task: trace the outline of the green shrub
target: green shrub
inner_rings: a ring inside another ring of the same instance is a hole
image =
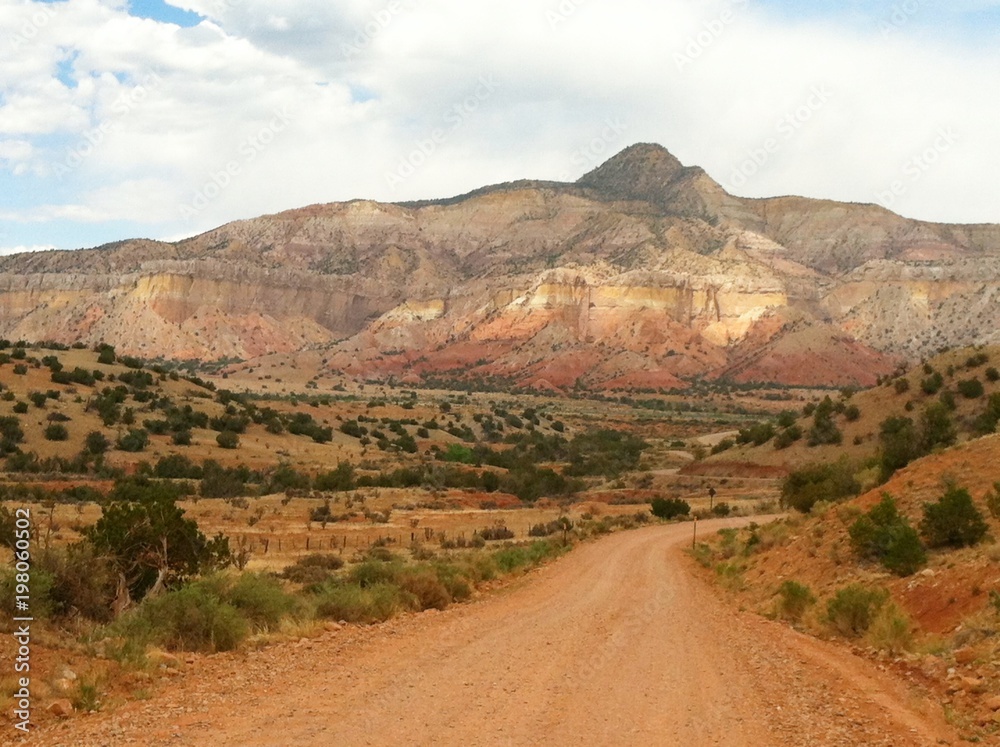
[[[852,584],[839,590],[827,603],[827,620],[834,630],[846,637],[858,637],[867,632],[878,612],[888,599],[888,591],[881,589],[870,589],[858,584]]]
[[[951,484],[938,502],[924,505],[924,517],[920,525],[921,533],[931,548],[947,546],[957,548],[976,545],[986,534],[988,527],[981,513],[976,509],[968,490]]]
[[[540,540],[527,545],[513,545],[499,549],[493,553],[493,559],[498,569],[506,574],[523,567],[537,565],[549,558],[557,556],[566,550],[566,546],[547,540]]]
[[[149,439],[148,432],[144,429],[131,429],[117,440],[117,448],[126,452],[141,452],[149,445]]]
[[[495,552],[493,558],[499,570],[504,573],[510,573],[517,569],[525,566],[530,563],[526,550],[521,546],[510,546],[499,550]]]
[[[96,431],[89,432],[85,439],[84,449],[91,454],[96,455],[105,453],[110,447],[110,443],[103,433]]]
[[[238,448],[240,441],[239,436],[236,432],[229,430],[224,430],[217,435],[216,439],[217,443],[221,448],[228,449],[234,449]]]
[[[651,503],[651,513],[655,516],[662,519],[669,520],[677,517],[689,515],[691,510],[690,506],[687,502],[680,499],[674,499],[654,498]]]
[[[513,539],[516,534],[504,525],[496,525],[479,530],[477,534],[485,540],[490,541],[506,540]]]
[[[778,450],[788,448],[794,443],[802,438],[802,429],[797,425],[793,424],[777,434],[774,441],[774,448]]]
[[[460,567],[463,573],[469,577],[471,581],[476,583],[484,581],[490,581],[496,578],[499,569],[495,558],[493,554],[483,553],[477,553],[466,557]]]
[[[585,432],[574,436],[568,444],[566,459],[570,464],[565,470],[565,475],[576,476],[603,475],[611,480],[626,471],[635,469],[638,465],[643,451],[648,448],[648,444],[636,435],[608,429]]]
[[[976,378],[957,382],[957,389],[962,396],[968,399],[974,399],[982,397],[985,391],[982,382]]]
[[[97,682],[84,677],[77,682],[77,690],[72,700],[73,707],[79,711],[86,713],[98,712],[102,706],[100,688]]]
[[[835,463],[810,465],[793,472],[783,481],[781,495],[782,505],[793,508],[807,514],[818,501],[834,502],[859,494],[861,487],[855,476],[853,468],[848,461],[842,459]]]
[[[419,610],[434,609],[444,610],[452,601],[452,597],[434,569],[429,567],[407,567],[397,575],[396,584],[407,594],[416,599]]]
[[[733,439],[727,438],[721,441],[711,448],[710,452],[713,456],[724,452],[734,447],[736,443]]]
[[[906,615],[895,603],[890,601],[882,606],[869,627],[866,637],[868,643],[877,650],[884,651],[897,656],[912,649],[913,639],[911,621]]]
[[[52,574],[48,571],[38,567],[33,567],[31,573],[30,595],[31,613],[35,619],[48,619],[56,610],[50,595],[54,582]],[[0,567],[0,611],[3,615],[0,625],[0,629],[6,630],[12,619],[23,614],[18,612],[15,608],[17,589],[17,573],[13,567]]]
[[[336,469],[316,476],[315,484],[316,490],[327,491],[346,491],[354,489],[355,485],[354,474],[354,467],[348,462],[338,462]]]
[[[248,626],[246,621],[235,607],[220,600],[203,585],[190,585],[145,601],[131,614],[138,618],[139,625],[131,629],[147,637],[150,642],[170,650],[192,651],[210,653],[235,649],[244,639],[248,633]]]
[[[892,416],[882,422],[880,428],[880,442],[881,446],[880,463],[881,478],[885,482],[899,469],[904,467],[923,454],[922,439],[914,423],[910,418],[898,416]]]
[[[69,432],[65,425],[58,423],[52,423],[45,428],[44,436],[47,440],[54,441],[66,441],[69,437]]]
[[[885,568],[898,575],[905,576],[913,574],[926,563],[926,554],[915,529],[899,514],[895,500],[886,492],[880,502],[867,513],[858,518],[849,528],[849,534],[853,550],[862,558],[879,561]]]
[[[236,576],[219,574],[198,581],[195,585],[202,586],[221,601],[235,607],[253,627],[259,630],[269,630],[277,627],[283,617],[293,616],[299,611],[299,601],[285,590],[276,578],[260,574],[250,573],[242,573]]]
[[[188,429],[181,429],[171,433],[171,440],[174,445],[181,446],[189,446],[192,442],[192,432]]]
[[[278,493],[286,491],[290,489],[308,489],[311,484],[311,479],[309,475],[304,473],[299,472],[290,465],[286,463],[281,463],[274,469],[268,477],[267,487],[265,492],[270,493]]]
[[[928,452],[939,446],[947,447],[953,445],[957,438],[957,433],[952,423],[948,410],[941,402],[929,404],[924,410],[921,420],[921,426],[923,442],[922,447],[924,451]]]
[[[469,568],[450,563],[438,563],[434,565],[434,570],[440,582],[445,588],[453,601],[463,601],[468,599],[472,596],[473,588],[473,581],[469,576],[474,574]]]
[[[716,565],[715,570],[717,577],[724,588],[733,591],[737,591],[742,590],[745,586],[745,581],[743,575],[745,569],[744,566],[736,562],[725,562]]]
[[[808,432],[808,445],[812,447],[822,445],[839,445],[842,441],[842,434],[833,420],[834,406],[830,397],[826,397],[816,408],[813,414],[813,425]]]
[[[780,413],[777,418],[777,422],[778,426],[785,429],[790,428],[795,425],[799,414],[792,410],[785,410]]]
[[[178,454],[171,454],[160,458],[153,469],[153,474],[157,477],[167,479],[200,479],[203,475],[203,469],[186,456]]]
[[[406,599],[400,587],[390,583],[376,583],[370,586],[362,587],[352,584],[339,585],[335,584],[323,587],[316,596],[316,614],[322,617],[340,621],[368,624],[388,620],[399,612],[411,607],[411,600]]]
[[[179,494],[176,487],[139,478],[119,481],[109,495],[101,517],[96,523],[82,532],[98,552],[110,558],[117,570],[125,575],[132,596],[139,600],[161,578],[168,584],[176,584],[191,576],[223,566],[232,560],[227,539],[219,535],[211,540],[206,539],[193,520],[184,518],[184,511],[175,504]]]
[[[928,395],[932,395],[938,393],[944,384],[944,379],[940,372],[933,372],[931,375],[921,381],[921,388],[924,393]]]
[[[751,444],[758,446],[770,441],[775,435],[775,428],[773,424],[769,423],[755,423],[740,430],[735,442],[742,445]]]
[[[344,561],[339,555],[314,553],[300,558],[294,563],[284,569],[282,576],[287,579],[296,583],[307,584],[317,584],[327,580],[332,576],[333,572],[343,567]]]
[[[98,363],[108,365],[116,363],[117,358],[114,347],[104,343],[100,343],[94,350],[99,353],[98,359]]]
[[[394,584],[403,568],[402,564],[399,560],[384,561],[368,559],[350,569],[347,577],[350,582],[363,588],[380,584]]]
[[[116,596],[118,577],[109,559],[98,554],[88,542],[82,542],[65,548],[47,548],[35,556],[33,573],[43,572],[49,580],[47,595],[53,616],[66,618],[76,615],[101,623],[110,621],[112,614],[112,604]],[[35,580],[33,576],[33,596],[37,596]]]
[[[565,495],[570,495],[582,489],[583,485],[580,480],[569,480],[564,476],[547,467],[540,468],[530,464],[518,464],[508,471],[501,480],[502,489],[517,496],[522,501],[532,503],[542,497]]]
[[[791,622],[800,622],[809,606],[815,603],[816,599],[809,587],[792,580],[785,580],[778,589],[778,614],[783,618]]]

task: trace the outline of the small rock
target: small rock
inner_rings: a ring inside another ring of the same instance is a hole
[[[984,680],[977,678],[962,677],[959,681],[960,686],[963,691],[974,694],[979,694],[985,692],[985,684]]]
[[[61,674],[61,678],[66,680],[73,681],[77,680],[78,676],[74,671],[67,667],[63,667]]]
[[[55,716],[59,718],[67,718],[74,713],[74,708],[70,700],[66,699],[60,699],[55,701],[54,701],[48,706],[47,710]]]
[[[985,705],[992,711],[1000,711],[1000,696],[995,696],[986,701]]]
[[[967,665],[973,663],[978,657],[977,651],[970,647],[967,647],[956,650],[954,653],[954,657],[956,662],[963,665]]]

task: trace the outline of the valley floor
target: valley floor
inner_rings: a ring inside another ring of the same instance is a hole
[[[937,703],[866,660],[735,607],[701,579],[682,549],[691,540],[691,523],[618,533],[584,546],[504,589],[445,611],[406,616],[371,628],[344,626],[314,639],[285,643],[255,651],[206,657],[149,700],[46,727],[23,741],[2,734],[0,743],[74,747],[105,745],[259,747],[339,745],[627,745],[833,747],[960,744]],[[701,522],[701,531],[749,521]]]

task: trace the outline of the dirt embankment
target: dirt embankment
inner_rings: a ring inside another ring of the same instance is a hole
[[[135,703],[116,712],[78,718],[41,730],[22,743],[55,747],[102,745],[257,747],[340,745],[694,745],[846,747],[959,743],[941,716],[940,707],[868,662],[755,615],[737,611],[698,578],[681,549],[690,538],[690,524],[620,533],[583,547],[501,591],[447,611],[409,616],[376,627],[334,629],[317,639],[273,646],[263,650],[208,658],[149,701]],[[8,732],[0,738],[2,744],[21,743]]]

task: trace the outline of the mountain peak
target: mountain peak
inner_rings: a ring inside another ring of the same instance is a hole
[[[614,197],[649,200],[653,196],[662,196],[666,187],[684,171],[684,165],[661,145],[649,143],[639,143],[628,147],[597,168],[586,174],[577,181],[578,186],[594,189]]]

